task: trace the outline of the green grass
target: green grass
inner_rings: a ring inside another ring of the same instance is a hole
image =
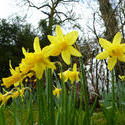
[[[94,112],[92,117],[91,120],[91,124],[94,125],[106,125],[106,120],[104,116],[103,112]],[[14,115],[14,111],[11,105],[10,107],[6,107],[4,110],[4,113],[6,125],[14,125],[14,122],[12,112]],[[21,123],[21,120],[23,120],[23,124],[21,125],[24,125],[24,122],[25,124],[28,116],[28,109],[27,107],[23,107],[23,112],[22,109],[18,108],[17,107],[16,113],[17,115],[16,116],[20,123]],[[116,113],[117,117],[117,125],[125,125],[125,112],[118,112]],[[39,120],[38,115],[39,117],[38,105],[34,104],[32,108],[33,116],[33,120],[34,118],[33,124],[39,123],[38,122],[38,118]],[[80,124],[81,118],[84,117],[84,112],[85,114],[84,110],[79,116],[79,112],[77,109],[76,113],[76,117],[80,117],[78,118],[78,122],[76,119],[76,123]],[[57,113],[55,109],[55,116],[57,119]],[[22,117],[21,119],[21,114],[19,113],[22,113]]]

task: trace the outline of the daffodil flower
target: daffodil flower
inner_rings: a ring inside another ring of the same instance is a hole
[[[54,85],[53,95],[57,95],[56,96],[58,99],[62,90],[61,88],[56,88]]]
[[[77,66],[76,62],[73,66],[73,71],[70,71],[68,74],[69,80],[70,78],[72,85],[74,81],[76,81],[74,80],[79,81],[79,72],[77,70]]]
[[[0,93],[0,101],[2,102],[0,106],[4,105],[10,98],[16,99],[18,96],[21,96],[22,100],[24,95],[25,90],[29,90],[31,93],[31,89],[28,87],[22,88],[21,90],[18,86],[17,88],[15,88],[8,92],[5,90],[4,89],[5,93],[5,94]],[[15,90],[16,90],[16,91],[15,92]]]
[[[6,103],[12,96],[10,92],[7,93],[3,95],[4,94],[0,93],[0,101],[2,102],[0,106],[0,107]]]
[[[123,81],[125,80],[125,76],[123,76],[119,75],[120,80]]]
[[[12,98],[16,98],[20,95],[22,99],[23,102],[23,98],[25,90],[29,90],[31,93],[31,89],[28,87],[24,87],[20,89],[19,87],[12,89],[14,90],[15,89],[17,91],[13,91],[12,96]]]
[[[69,70],[67,70],[63,72],[58,74],[60,78],[60,79],[64,79],[64,82],[67,82],[68,80],[68,76]]]
[[[6,78],[2,78],[3,84],[1,85],[3,85],[7,88],[8,88],[12,85],[16,86],[20,85],[18,84],[21,83],[24,77],[24,75],[20,72],[19,67],[16,67],[15,70],[12,68],[11,61],[9,63],[10,67],[10,71],[12,75]]]
[[[0,97],[1,105],[0,106],[4,105],[10,98],[13,98],[13,90],[12,90],[8,92],[7,91],[3,89],[5,93],[5,94],[0,93]],[[16,93],[16,95],[17,95],[17,94]]]
[[[117,60],[124,62],[125,62],[125,44],[123,43],[120,44],[121,40],[121,34],[119,31],[114,37],[113,41],[112,43],[102,38],[99,39],[100,46],[101,45],[104,49],[104,51],[97,55],[96,58],[97,59],[101,60],[104,59],[108,58],[108,69],[111,71],[113,69],[117,62]]]
[[[73,70],[72,71],[68,70],[62,73],[59,73],[59,76],[61,79],[64,78],[64,81],[67,82],[69,78],[70,82],[71,80],[72,85],[75,80],[78,81],[79,81],[79,72],[77,70],[77,66],[76,62],[73,66]]]
[[[63,33],[59,25],[57,25],[56,28],[56,36],[54,36],[48,35],[48,38],[51,43],[50,45],[46,47],[46,51],[48,52],[48,55],[55,56],[59,56],[61,53],[62,59],[63,59],[65,63],[69,65],[70,63],[70,61],[71,55],[75,56],[80,57],[82,56],[80,52],[72,46],[76,41],[78,37],[78,33],[77,31],[73,31],[65,35],[63,35]]]
[[[33,53],[29,52],[31,53],[25,52],[27,51],[23,48],[22,47],[23,53],[25,57],[19,65],[20,69],[23,73],[28,73],[30,71],[34,71],[36,75],[37,78],[40,79],[42,78],[43,73],[46,68],[51,68],[53,70],[56,68],[54,64],[55,63],[50,62],[50,61],[47,55],[48,55],[45,48],[44,47],[41,51],[39,40],[39,39],[37,36],[34,40],[34,44],[33,47],[34,45],[34,50],[35,52]]]

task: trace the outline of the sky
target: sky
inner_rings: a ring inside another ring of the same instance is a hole
[[[22,7],[21,2],[18,2],[18,0],[1,0],[0,5],[0,18],[7,18],[5,19],[10,18],[17,16],[21,16],[22,17],[26,15],[27,14],[28,14],[27,19],[28,22],[34,24],[32,25],[36,25],[38,21],[41,17],[42,15],[40,14],[42,13],[34,9],[30,9],[30,10],[26,7]]]
[[[21,0],[1,0],[0,5],[0,18],[11,18],[17,16],[15,15],[19,16],[23,17],[23,16],[27,15],[27,22],[32,24],[35,28],[37,26],[40,19],[44,16],[41,12],[36,9],[31,9],[30,7],[30,9],[26,7],[23,6],[23,3],[21,3]],[[98,6],[96,0],[81,0],[81,3],[79,4],[76,3],[73,7],[77,15],[77,16],[81,18],[79,21],[80,24],[84,30],[84,32],[86,35],[86,37],[89,37],[89,33],[91,36],[92,34],[89,28],[87,27],[92,27],[93,17],[93,15],[94,11],[92,10],[97,10],[98,8]],[[97,28],[97,29],[100,29],[98,25]],[[97,31],[100,32],[99,30]],[[31,0],[33,1],[35,1],[33,0]],[[38,0],[35,0],[36,1]]]
[[[12,10],[10,9],[9,4],[9,0],[2,0],[0,3],[0,18],[5,18],[9,16],[10,15],[11,15]]]

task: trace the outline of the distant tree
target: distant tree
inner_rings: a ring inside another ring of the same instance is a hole
[[[75,4],[75,3],[80,1],[78,0],[48,0],[50,1],[45,0],[38,2],[33,1],[29,0],[23,0],[23,2],[21,1],[22,6],[28,6],[30,8],[36,9],[41,12],[42,15],[44,15],[39,22],[39,26],[38,26],[42,41],[43,40],[43,45],[48,45],[49,43],[48,38],[47,40],[47,35],[52,35],[52,33],[55,27],[55,25],[59,24],[60,25],[69,24],[69,22],[71,26],[75,28],[75,27],[79,29],[80,29],[80,27],[78,23],[75,22],[80,18],[76,17],[76,15],[73,9],[73,4]]]
[[[22,24],[22,23],[19,17],[18,16],[15,20],[7,21],[9,20],[1,19],[0,22],[0,78],[4,77],[9,75],[9,60],[12,60],[12,63],[15,67],[20,62],[22,57],[23,57],[22,51],[22,47],[29,48],[27,49],[32,50],[32,45],[34,38],[36,35],[34,31],[32,31],[32,28],[30,24]]]
[[[69,23],[71,27],[77,29],[75,28],[79,29],[81,28],[77,21],[79,19],[76,15],[75,11],[73,9],[74,4],[79,2],[79,0],[49,0],[45,0],[38,2],[40,1],[23,0],[23,3],[21,0],[20,5],[21,3],[23,7],[26,6],[30,7],[28,8],[36,9],[41,12],[41,13],[43,16],[39,22],[38,29],[40,36],[41,43],[41,47],[43,47],[49,44],[50,44],[49,39],[48,41],[47,35],[52,35],[54,30],[55,30],[55,27],[57,24],[62,26],[65,27],[69,26]],[[55,61],[60,60],[66,69],[67,65],[62,61],[62,58],[58,57],[52,57],[52,61],[57,60]]]

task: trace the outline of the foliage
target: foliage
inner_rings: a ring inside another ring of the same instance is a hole
[[[30,52],[32,49],[32,42],[35,36],[35,33],[32,29],[31,25],[27,24],[22,24],[22,23],[19,17],[17,17],[13,22],[13,20],[9,22],[7,20],[3,19],[0,20],[0,63],[1,61],[0,70],[0,76],[1,78],[7,76],[8,76],[9,72],[8,70],[9,68],[8,61],[11,60],[15,60],[13,65],[17,65],[22,57],[23,55],[21,53],[22,46],[28,48],[29,48]]]

